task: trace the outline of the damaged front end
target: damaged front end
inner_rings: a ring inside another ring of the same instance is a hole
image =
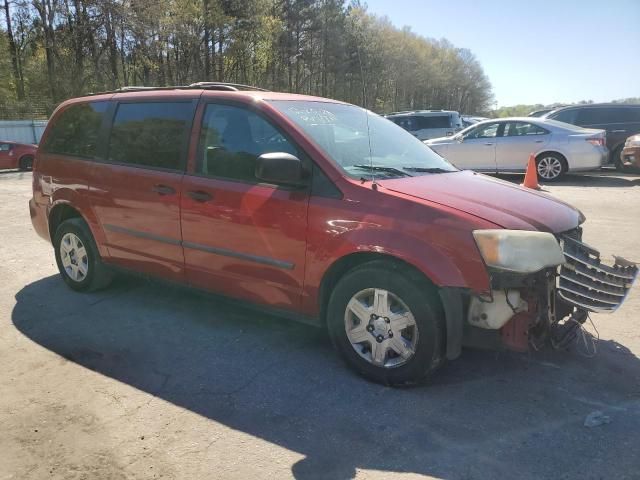
[[[579,227],[555,237],[556,245],[552,246],[547,237],[546,248],[555,252],[532,253],[544,259],[539,270],[531,272],[505,268],[496,259],[500,257],[478,242],[491,277],[491,295],[472,295],[468,304],[463,342],[471,346],[500,347],[518,351],[536,350],[549,343],[555,348],[566,348],[575,339],[579,329],[588,317],[589,312],[609,313],[615,311],[624,301],[638,274],[638,265],[616,256],[613,265],[603,264],[598,251],[582,242],[582,231]],[[526,244],[515,243],[516,254],[527,255]],[[536,267],[535,263],[530,265],[524,263],[530,271]],[[509,264],[519,264],[512,258],[508,258]]]

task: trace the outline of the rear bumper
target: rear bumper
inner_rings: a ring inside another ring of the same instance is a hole
[[[29,201],[29,207],[30,215],[33,227],[37,234],[44,239],[49,242],[51,242],[46,211],[46,207],[38,204],[37,204],[32,197]]]
[[[570,162],[569,167],[569,172],[576,172],[591,171],[599,169],[608,162],[609,153],[605,146],[598,148],[594,148],[592,152],[586,153],[581,153],[573,157]]]

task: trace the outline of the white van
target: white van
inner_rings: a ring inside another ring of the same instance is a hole
[[[395,112],[384,116],[403,128],[421,140],[436,138],[453,135],[463,128],[462,120],[458,112],[454,111],[440,110],[420,110],[416,111]]]

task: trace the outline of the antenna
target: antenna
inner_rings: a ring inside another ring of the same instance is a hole
[[[362,62],[360,54],[360,49],[358,44],[356,42],[356,51],[358,59],[361,75],[363,103],[363,107],[365,115],[367,132],[367,136],[369,149],[369,156],[370,170],[372,185],[372,190],[377,190],[378,186],[376,182],[375,173],[373,167],[373,163],[371,143],[371,133],[369,123],[369,112],[367,108],[366,84],[364,76],[364,71]]]

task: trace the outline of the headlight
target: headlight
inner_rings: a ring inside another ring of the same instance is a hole
[[[512,230],[475,230],[473,235],[483,258],[487,266],[498,269],[519,273],[534,273],[546,268],[563,264],[565,260],[563,252],[557,240],[552,234],[543,232]]]

